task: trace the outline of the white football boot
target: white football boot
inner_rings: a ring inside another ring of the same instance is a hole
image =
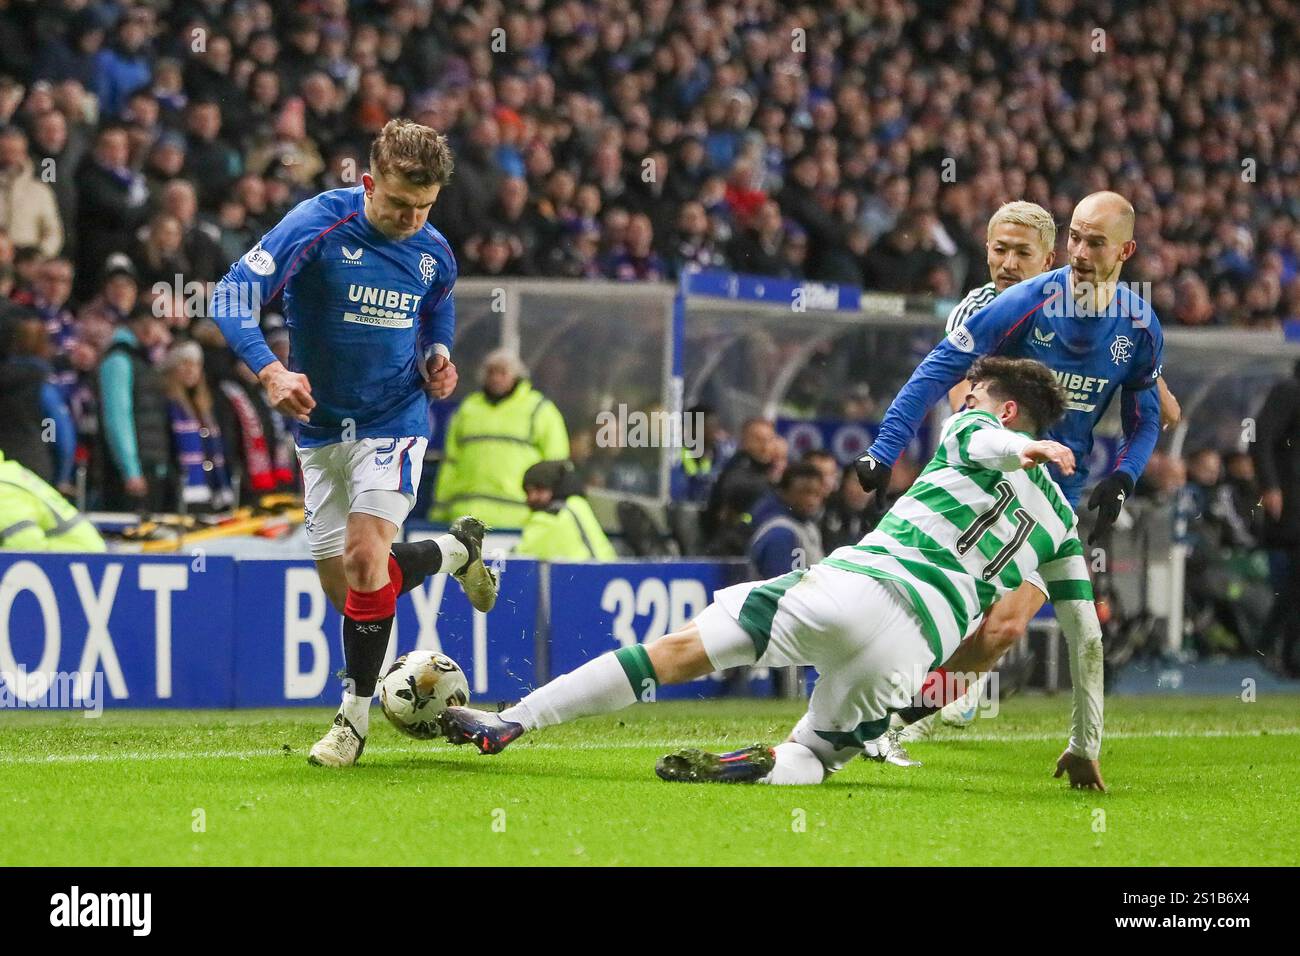
[[[970,726],[978,716],[979,706],[984,688],[988,681],[988,676],[984,675],[959,698],[946,705],[939,713],[939,717],[945,725],[959,729],[963,729]]]
[[[936,714],[932,713],[910,724],[904,724],[899,719],[900,727],[895,727],[891,724],[891,732],[896,742],[914,742],[926,739],[933,731]]]
[[[873,761],[901,767],[920,767],[922,763],[910,757],[906,750],[900,745],[899,740],[900,731],[889,730],[882,736],[864,744],[864,758]]]
[[[314,745],[309,753],[308,760],[311,765],[330,767],[343,767],[355,765],[364,750],[365,738],[360,735],[352,723],[346,719],[341,711],[335,717],[332,726],[325,736]]]

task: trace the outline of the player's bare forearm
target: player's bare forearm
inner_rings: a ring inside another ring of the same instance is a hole
[[[1026,445],[1020,456],[1020,463],[1023,468],[1030,468],[1047,463],[1055,464],[1065,476],[1073,475],[1075,468],[1075,459],[1072,450],[1060,443],[1049,440],[1037,440]]]

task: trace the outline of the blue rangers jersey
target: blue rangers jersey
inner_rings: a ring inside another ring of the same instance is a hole
[[[869,454],[888,465],[895,462],[932,406],[963,378],[976,357],[987,354],[1036,359],[1050,367],[1067,394],[1067,413],[1045,436],[1069,446],[1076,456],[1076,472],[1067,478],[1052,466],[1052,475],[1074,507],[1087,483],[1089,455],[1093,446],[1093,430],[1119,389],[1124,437],[1116,468],[1137,481],[1160,435],[1160,408],[1156,385],[1163,362],[1163,335],[1152,307],[1127,286],[1120,285],[1109,307],[1102,315],[1082,315],[1069,291],[1069,266],[1041,274],[1011,287],[949,332],[912,374],[889,408]]]
[[[276,359],[258,327],[259,307],[283,292],[285,317],[290,336],[289,369],[307,375],[316,404],[307,423],[298,425],[298,446],[313,447],[340,441],[349,422],[351,439],[430,436],[429,405],[418,363],[435,350],[449,356],[455,328],[453,286],[459,270],[445,238],[429,224],[405,240],[391,240],[371,225],[364,214],[364,190],[361,186],[324,192],[299,204],[227,273],[213,292],[211,311],[232,349],[256,373]]]

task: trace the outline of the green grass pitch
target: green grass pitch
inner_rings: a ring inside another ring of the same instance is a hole
[[[910,746],[925,767],[908,770],[857,761],[822,786],[793,788],[665,784],[652,774],[656,757],[683,744],[721,749],[781,740],[800,712],[797,701],[660,703],[529,735],[497,757],[398,736],[375,707],[368,749],[359,767],[337,772],[308,766],[304,756],[331,716],[323,710],[108,712],[94,721],[78,714],[0,713],[0,865],[1016,865],[1295,865],[1300,862],[1300,761],[1300,696],[1281,696],[1245,704],[1234,698],[1110,698],[1102,766],[1109,794],[1075,792],[1050,776],[1068,725],[1069,698],[1014,697],[997,717]]]

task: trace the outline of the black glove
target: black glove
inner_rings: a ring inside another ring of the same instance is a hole
[[[1108,536],[1113,525],[1119,515],[1125,500],[1133,491],[1134,481],[1128,474],[1116,471],[1105,478],[1093,489],[1087,504],[1088,510],[1098,510],[1096,522],[1088,538],[1090,545]]]
[[[865,454],[854,462],[855,472],[863,490],[868,493],[875,492],[875,498],[868,508],[869,512],[873,507],[877,512],[881,509],[891,478],[892,470],[891,466],[879,461],[869,454]]]

